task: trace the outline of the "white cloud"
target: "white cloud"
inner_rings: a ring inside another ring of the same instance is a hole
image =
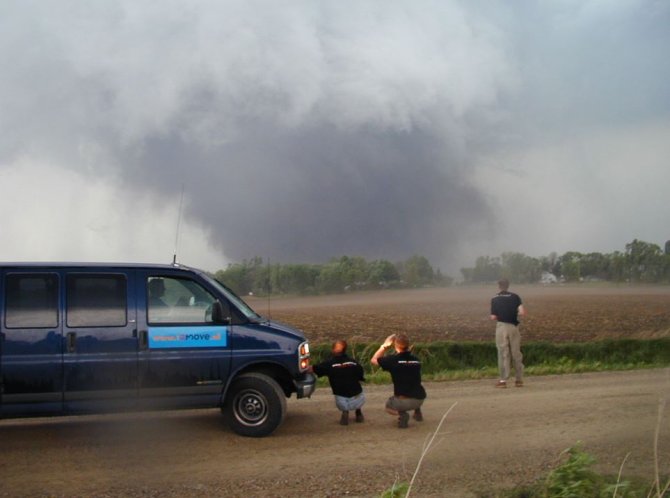
[[[559,142],[538,144],[482,159],[477,169],[476,182],[480,189],[488,194],[500,220],[496,232],[496,252],[490,249],[480,254],[497,255],[504,251],[518,251],[534,256],[546,255],[554,251],[560,253],[572,250],[583,252],[604,252],[623,251],[626,244],[636,238],[661,245],[670,238],[670,211],[667,205],[667,187],[670,183],[670,170],[667,162],[670,157],[670,122],[660,122],[641,126],[604,128],[566,138]]]
[[[13,165],[0,168],[0,210],[3,214],[0,224],[0,261],[87,261],[171,263],[175,249],[179,204],[179,197],[167,203],[149,190],[129,193],[108,179],[97,180],[70,170],[61,169],[49,164],[36,164],[23,160]],[[178,262],[212,271],[226,267],[226,258],[221,252],[210,246],[207,230],[192,221],[182,218],[178,243]]]

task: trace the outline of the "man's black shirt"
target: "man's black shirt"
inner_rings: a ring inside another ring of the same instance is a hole
[[[496,315],[498,321],[517,325],[519,324],[518,317],[518,308],[522,303],[521,299],[517,294],[506,291],[500,291],[491,301],[491,315]]]
[[[344,354],[334,356],[327,360],[317,365],[312,366],[314,373],[318,376],[327,376],[329,380],[332,391],[334,395],[346,397],[353,397],[362,392],[361,381],[365,381],[364,376],[364,371],[361,365]]]
[[[421,383],[421,365],[420,360],[409,352],[402,352],[394,355],[378,357],[377,361],[380,367],[385,370],[390,372],[393,382],[395,396],[404,396],[409,398],[422,399],[426,399],[426,393]]]

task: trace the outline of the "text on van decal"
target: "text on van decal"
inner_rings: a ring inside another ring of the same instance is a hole
[[[216,347],[227,347],[227,336],[228,328],[224,326],[212,328],[211,326],[179,326],[175,327],[149,327],[148,332],[149,348],[153,349],[166,348],[193,348]]]

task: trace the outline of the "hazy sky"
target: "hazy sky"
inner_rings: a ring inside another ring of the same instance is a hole
[[[341,255],[398,261],[419,253],[454,277],[478,256],[517,251],[536,257],[570,250],[612,252],[636,238],[662,245],[670,238],[670,3],[664,0],[458,1],[187,1],[183,0],[57,1],[2,0],[0,12],[0,260],[170,261],[176,245],[180,262],[213,270],[257,255],[275,262],[322,262]],[[179,236],[177,232],[182,187],[184,194]]]

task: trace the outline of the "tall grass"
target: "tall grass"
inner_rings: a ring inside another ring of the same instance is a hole
[[[527,375],[540,375],[612,370],[624,370],[668,366],[670,362],[670,337],[661,339],[635,340],[630,339],[597,341],[585,343],[564,343],[530,342],[521,345],[524,356],[525,371]],[[428,344],[420,343],[413,346],[413,352],[422,360],[422,372],[425,380],[457,380],[495,377],[497,373],[497,353],[495,343],[491,342],[436,342]],[[360,362],[366,371],[366,379],[371,383],[386,383],[390,381],[388,374],[372,368],[370,361],[379,344],[357,343],[349,345],[349,354]],[[318,362],[330,355],[330,344],[325,344],[312,345],[313,362]]]

